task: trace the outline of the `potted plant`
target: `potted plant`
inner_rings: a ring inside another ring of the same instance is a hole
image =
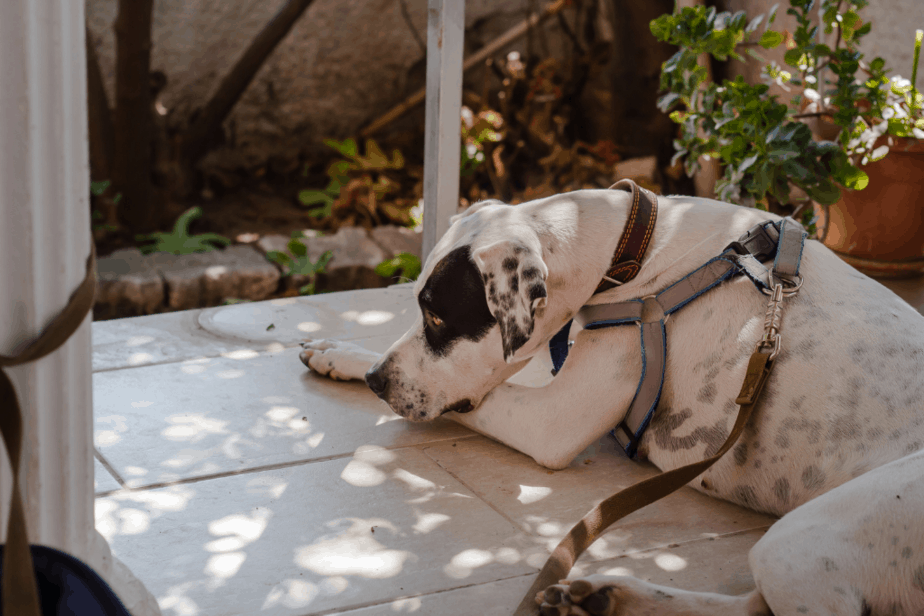
[[[915,86],[924,31],[918,30],[916,34],[911,81],[897,76],[880,81],[879,96],[869,101],[868,110],[848,137],[848,153],[861,159],[862,168],[869,178],[869,185],[864,191],[845,191],[838,202],[828,207],[816,206],[816,211],[826,233],[822,241],[846,261],[862,271],[881,276],[902,276],[924,273],[924,141],[924,97]],[[829,106],[821,99],[817,106],[823,114]],[[820,115],[821,124],[830,122],[829,115]]]
[[[846,195],[858,195],[871,182],[867,170],[888,151],[870,138],[891,126],[897,132],[901,103],[896,97],[905,97],[910,125],[905,121],[903,130],[914,137],[918,93],[905,83],[888,80],[884,61],[879,57],[866,64],[857,44],[872,28],[861,20],[858,12],[868,4],[863,0],[826,0],[821,3],[821,28],[812,23],[813,0],[790,0],[787,13],[794,16],[798,25],[792,33],[770,30],[777,9],[751,19],[743,12],[730,13],[700,6],[661,16],[650,24],[655,37],[680,48],[662,67],[660,108],[680,125],[674,162],[681,160],[690,176],[697,170],[700,157],[714,157],[722,164],[723,173],[715,188],[718,199],[800,217],[812,229],[813,209],[805,206],[816,202],[822,214]],[[748,55],[762,62],[762,84],[748,84],[742,77],[717,83],[708,81],[708,71],[697,60],[704,53],[722,61]],[[763,58],[760,50],[785,45],[784,67]],[[772,83],[782,85],[794,93],[787,105],[769,93]],[[821,222],[831,221],[831,238],[842,237],[835,230],[838,205]],[[820,32],[837,33],[833,46],[822,42]],[[826,134],[814,135],[809,125],[828,130]],[[883,217],[881,203],[873,215]]]

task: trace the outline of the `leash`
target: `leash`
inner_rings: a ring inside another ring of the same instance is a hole
[[[87,259],[85,278],[73,293],[65,307],[37,337],[19,346],[20,350],[11,356],[0,355],[0,430],[11,464],[13,482],[10,511],[6,539],[7,543],[3,553],[3,572],[0,590],[2,597],[0,613],[21,616],[39,616],[41,612],[32,557],[29,546],[24,509],[19,486],[19,473],[22,450],[23,420],[14,386],[3,368],[20,365],[38,360],[59,348],[78,329],[93,306],[96,287],[96,264],[95,247],[91,241],[91,252]]]
[[[743,385],[736,402],[740,405],[737,419],[728,438],[716,454],[702,461],[668,471],[635,484],[607,498],[596,506],[578,522],[557,546],[516,610],[514,616],[530,616],[536,614],[536,603],[546,588],[566,578],[578,557],[612,524],[633,512],[674,492],[688,483],[704,472],[723,456],[736,442],[750,418],[772,368],[775,356],[758,348],[751,356]]]
[[[545,589],[567,577],[576,560],[604,530],[627,515],[676,491],[706,471],[736,443],[755,408],[781,348],[780,329],[783,299],[797,294],[802,284],[799,269],[806,233],[794,220],[786,218],[778,223],[766,222],[755,226],[716,257],[658,294],[619,303],[584,307],[576,317],[586,330],[632,323],[641,325],[642,374],[635,396],[625,417],[612,433],[632,458],[657,405],[663,385],[666,351],[666,323],[670,315],[720,283],[739,273],[745,273],[760,291],[770,296],[765,317],[765,331],[750,358],[743,383],[735,403],[739,405],[737,418],[727,439],[715,454],[704,460],[662,473],[618,492],[598,504],[576,524],[555,549],[513,615],[528,616],[536,613],[536,604],[542,600]],[[570,321],[549,342],[556,374],[567,356]],[[662,316],[646,321],[641,320],[646,302],[660,308]],[[769,270],[760,263],[775,254],[773,268]]]

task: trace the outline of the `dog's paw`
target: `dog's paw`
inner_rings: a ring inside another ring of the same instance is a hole
[[[615,595],[615,588],[612,583],[614,578],[607,576],[592,576],[588,579],[580,579],[573,581],[564,580],[559,584],[550,586],[536,596],[536,600],[542,616],[616,616],[618,605]]]
[[[302,350],[299,355],[299,359],[307,366],[319,374],[338,380],[363,379],[365,374],[378,359],[377,355],[349,342],[323,339],[308,339],[301,343]]]

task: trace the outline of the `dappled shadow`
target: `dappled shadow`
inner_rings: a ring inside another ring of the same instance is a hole
[[[402,421],[360,383],[335,383],[310,373],[297,359],[297,349],[254,346],[168,363],[95,374],[96,448],[129,487],[97,498],[97,525],[116,553],[156,595],[166,615],[249,614],[307,614],[374,605],[362,613],[452,613],[463,595],[471,609],[486,613],[489,606],[515,605],[521,582],[527,582],[567,530],[594,501],[655,471],[628,461],[606,438],[583,454],[567,469],[553,473],[536,465],[532,460],[446,420],[423,425]],[[650,576],[653,570],[676,576],[692,570],[697,554],[683,548],[763,524],[729,505],[686,491],[641,516],[636,514],[597,542],[580,563],[594,572],[606,568]],[[388,310],[344,310],[336,316],[365,328],[392,325]],[[152,343],[138,336],[132,350]],[[386,347],[400,332],[375,343]]]

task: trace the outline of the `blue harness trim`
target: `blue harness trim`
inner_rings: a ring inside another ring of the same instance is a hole
[[[739,274],[744,274],[761,291],[769,290],[766,268],[760,262],[774,258],[774,273],[797,277],[807,233],[792,219],[776,222],[769,221],[752,227],[738,242],[733,242],[720,254],[656,295],[655,299],[662,307],[665,317],[650,323],[644,323],[640,316],[621,316],[617,318],[598,318],[584,324],[584,329],[597,329],[633,323],[640,324],[642,371],[638,387],[625,417],[611,432],[630,458],[635,457],[641,437],[647,428],[659,402],[663,387],[666,364],[666,318],[719,284]],[[656,330],[661,340],[647,341],[660,349],[661,368],[656,391],[648,404],[639,396],[648,375],[645,329],[654,323],[661,325]],[[553,375],[561,370],[569,351],[568,337],[573,320],[569,321],[550,341],[550,352],[554,368]],[[642,299],[631,299],[619,304],[642,303]],[[796,240],[788,233],[799,231],[802,237]],[[688,285],[693,293],[685,294],[682,285]],[[660,303],[662,299],[673,303],[667,307]],[[781,272],[775,268],[782,263]],[[788,242],[784,246],[784,233]]]

